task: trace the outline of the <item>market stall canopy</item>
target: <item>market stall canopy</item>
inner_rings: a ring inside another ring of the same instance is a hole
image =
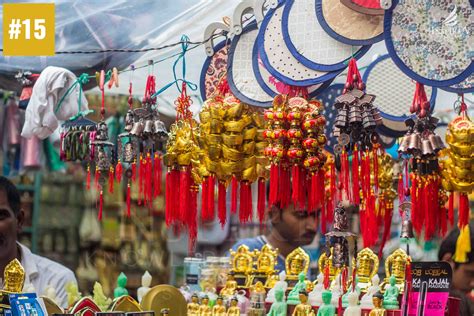
[[[230,11],[232,6],[224,5],[224,0],[215,1],[211,0],[151,0],[131,1],[64,0],[56,2],[56,51],[82,51],[116,49],[141,49],[161,46],[170,42],[178,42],[182,33],[187,33],[193,41],[201,41],[204,28],[211,22],[222,17],[225,10]],[[40,72],[48,66],[60,66],[68,69],[77,74],[86,72],[90,74],[97,70],[114,68],[123,69],[148,55],[149,60],[167,53],[163,51],[154,51],[149,54],[124,52],[111,52],[87,54],[59,54],[48,57],[10,57],[0,56],[0,88],[19,91],[19,85],[14,78],[14,74],[21,70],[28,70],[34,72]],[[127,94],[128,86],[122,85],[121,93]],[[37,0],[27,0],[21,2],[45,2]],[[198,53],[204,58],[204,49]],[[127,80],[121,82],[128,82],[130,76],[126,76]],[[145,85],[145,78],[143,78],[143,90]],[[142,78],[134,77],[137,81]],[[168,78],[173,78],[171,73]],[[4,9],[0,6],[0,12]],[[196,65],[197,69],[202,65]],[[167,67],[166,73],[170,72]]]

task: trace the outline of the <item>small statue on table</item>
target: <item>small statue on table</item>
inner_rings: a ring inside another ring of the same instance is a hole
[[[285,293],[288,287],[288,285],[286,281],[285,282],[286,275],[285,271],[281,271],[279,275],[279,280],[274,286],[268,293],[266,298],[266,302],[271,303],[275,302],[275,291],[280,288],[283,289],[284,293]],[[284,296],[285,298],[285,294],[283,294]]]
[[[187,304],[187,315],[190,316],[199,316],[200,305],[199,304],[199,298],[197,294],[193,294],[191,298],[191,302]]]
[[[199,307],[199,316],[210,316],[212,315],[212,311],[210,306],[209,305],[209,298],[206,294],[202,299],[201,301],[201,305]]]
[[[271,306],[271,308],[267,316],[286,316],[287,314],[287,304],[284,300],[284,291],[282,287],[281,286],[276,288],[274,292],[274,296],[275,300]]]
[[[360,305],[359,307],[358,302],[359,294],[355,291],[351,291],[347,297],[348,302],[348,306],[345,310],[343,315],[346,316],[361,316],[362,311]]]
[[[236,294],[238,284],[237,283],[234,277],[236,272],[232,271],[228,274],[228,277],[225,285],[222,289],[220,293],[221,296],[226,297],[231,297]]]
[[[330,291],[326,290],[322,293],[322,297],[323,303],[319,308],[318,311],[317,316],[334,316],[336,310],[335,306],[331,304],[332,297],[332,293]]]
[[[300,303],[295,308],[292,314],[292,316],[313,316],[315,315],[311,305],[308,302],[308,295],[306,291],[302,289],[299,293],[299,297]]]
[[[383,302],[384,296],[379,292],[377,292],[377,293],[373,295],[373,303],[374,307],[369,314],[369,316],[385,316],[387,315],[386,310],[381,306],[383,306]]]
[[[317,282],[313,289],[309,294],[309,303],[313,306],[319,307],[323,302],[322,299],[322,293],[324,290],[324,274],[320,273],[317,278]]]
[[[372,277],[372,279],[371,286],[367,289],[367,293],[361,297],[361,308],[366,309],[373,309],[374,307],[372,299],[375,294],[380,291],[380,286],[379,284],[380,280],[377,274]]]
[[[389,279],[390,285],[386,286],[385,289],[383,301],[383,305],[385,309],[390,310],[394,310],[399,308],[399,304],[398,299],[399,291],[397,286],[396,285],[396,280],[395,276],[392,275]]]
[[[231,305],[227,311],[227,316],[240,316],[240,309],[238,306],[238,299],[235,297],[234,296],[231,300]]]
[[[299,280],[295,285],[288,295],[288,304],[292,305],[296,305],[301,303],[300,300],[300,294],[301,290],[306,292],[306,288],[305,275],[302,271],[298,276]]]
[[[128,295],[128,290],[125,288],[127,283],[127,279],[126,275],[122,272],[121,272],[117,279],[117,286],[114,290],[114,298],[118,298],[122,296]]]
[[[213,306],[212,311],[212,315],[215,316],[226,316],[226,309],[224,305],[223,297],[219,295],[216,301],[216,305]]]

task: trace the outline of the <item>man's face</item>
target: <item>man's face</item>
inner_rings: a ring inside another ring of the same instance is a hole
[[[318,226],[317,212],[309,213],[305,210],[295,210],[293,204],[291,204],[284,210],[273,209],[270,215],[273,226],[285,240],[293,245],[293,246],[298,247],[307,245],[311,243],[316,235]]]
[[[461,264],[456,268],[453,269],[453,288],[454,288],[467,294],[471,292],[474,288],[474,262],[471,263]]]
[[[16,247],[17,235],[21,230],[23,219],[23,214],[21,211],[16,217],[8,202],[8,199],[5,191],[0,189],[0,260],[10,256]]]

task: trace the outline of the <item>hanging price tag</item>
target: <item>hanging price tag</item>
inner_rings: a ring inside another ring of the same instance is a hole
[[[54,3],[32,3],[10,4],[3,4],[3,52],[4,56],[49,56],[54,55],[55,49],[55,7]]]

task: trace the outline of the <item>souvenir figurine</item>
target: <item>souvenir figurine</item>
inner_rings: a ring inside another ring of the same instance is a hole
[[[288,295],[288,304],[295,305],[299,304],[300,302],[299,298],[300,296],[300,292],[302,291],[306,291],[305,273],[301,272],[298,274],[299,280],[295,285]]]
[[[386,310],[382,307],[383,303],[384,296],[379,292],[377,292],[377,293],[373,295],[373,302],[374,308],[370,311],[369,316],[385,316],[387,315]]]
[[[100,309],[102,311],[107,311],[108,308],[112,302],[111,298],[107,298],[103,291],[102,285],[98,282],[95,282],[93,288],[93,299],[96,304]]]
[[[309,303],[313,306],[318,307],[323,303],[322,298],[322,293],[324,290],[324,277],[323,273],[320,273],[317,278],[317,282],[313,289],[309,294]]]
[[[3,291],[11,293],[20,293],[24,286],[25,275],[25,271],[18,259],[14,259],[9,263],[6,266],[4,270],[4,282]]]
[[[233,272],[235,280],[237,284],[243,287],[249,287],[251,281],[249,276],[251,275],[253,264],[253,259],[254,253],[250,251],[246,245],[242,245],[237,248],[237,251],[230,251],[232,265],[231,272]]]
[[[317,316],[334,316],[336,310],[335,306],[331,304],[332,298],[332,294],[330,291],[326,290],[322,293],[322,297],[323,303],[319,308],[318,311]]]
[[[216,301],[216,305],[212,307],[212,316],[225,316],[226,314],[226,309],[224,305],[223,298],[222,296],[219,296]]]
[[[238,306],[238,299],[235,297],[234,296],[231,300],[231,305],[227,311],[227,316],[240,316],[240,309]]]
[[[377,255],[369,248],[363,248],[357,255],[357,266],[356,273],[358,280],[358,285],[363,292],[367,291],[367,290],[370,285],[370,281],[378,271],[379,264],[379,260]]]
[[[151,281],[152,283],[152,278],[151,274],[147,271],[146,270],[142,277],[141,282],[141,286],[137,291],[137,297],[139,302],[141,302],[142,299],[145,295],[150,289]]]
[[[287,281],[295,281],[299,279],[299,274],[303,272],[306,276],[308,271],[310,259],[308,254],[300,247],[293,251],[288,255],[286,259],[285,264],[286,273],[287,277],[286,276]],[[295,295],[297,298],[299,290],[298,289]]]
[[[399,291],[399,293],[403,293],[404,290],[406,265],[410,259],[406,252],[403,249],[399,248],[386,258],[385,263],[385,269],[386,277],[381,287],[384,290],[391,276],[395,276],[396,283],[395,283]]]
[[[126,275],[122,272],[121,272],[117,279],[117,286],[114,290],[114,298],[117,298],[126,295],[128,295],[128,292],[126,288],[125,287],[127,283],[127,279]]]
[[[266,243],[260,251],[256,250],[254,251],[254,255],[257,259],[256,265],[256,269],[253,273],[255,278],[261,280],[265,280],[266,287],[270,287],[269,286],[275,273],[275,266],[277,261],[278,253],[278,249],[274,249]]]
[[[392,310],[400,308],[399,307],[398,298],[399,292],[398,288],[396,285],[396,280],[395,276],[392,275],[389,280],[390,284],[390,285],[386,286],[385,289],[383,300],[383,307],[388,310]]]
[[[353,291],[352,290],[352,286],[350,291],[348,290],[342,297],[342,305],[344,308],[348,307],[349,304],[348,297]],[[358,297],[361,293],[361,290],[358,285],[358,280],[356,276],[355,280],[356,284],[355,287],[355,291],[358,295]]]
[[[361,308],[366,309],[373,309],[374,307],[372,299],[374,294],[380,291],[380,287],[379,284],[380,280],[377,274],[372,277],[372,285],[367,289],[367,293],[361,297]]]
[[[160,310],[160,315],[163,316],[169,315],[169,308],[164,308]]]
[[[224,297],[230,297],[234,295],[235,295],[237,288],[237,283],[234,278],[235,273],[236,272],[232,271],[228,274],[228,277],[224,288],[221,289],[220,295]]]
[[[212,315],[212,311],[210,306],[209,305],[209,298],[206,294],[202,299],[201,301],[201,305],[199,307],[199,316],[210,316]]]
[[[271,303],[275,302],[275,290],[280,288],[284,290],[282,291],[285,293],[288,287],[288,285],[286,281],[285,282],[286,276],[286,275],[285,271],[281,271],[279,275],[279,280],[274,286],[268,293],[267,295],[266,302]],[[285,296],[283,293],[284,297],[286,297]]]
[[[311,305],[308,302],[308,295],[306,291],[305,290],[301,290],[299,294],[299,299],[301,303],[296,306],[292,314],[292,316],[313,316],[315,315]]]
[[[353,291],[354,292],[350,292],[347,298],[348,302],[348,306],[345,310],[343,315],[346,316],[361,316],[361,312],[362,312],[361,308],[358,304],[358,301],[359,295],[357,292]]]
[[[335,283],[333,287],[331,288],[332,292],[332,299],[331,303],[335,306],[338,306],[339,300],[339,298],[343,295],[343,291],[341,283],[341,274],[339,274],[335,279]]]
[[[286,316],[287,314],[287,304],[284,300],[284,289],[280,286],[275,288],[274,295],[275,300],[272,304],[269,312],[266,316]]]
[[[81,298],[81,294],[78,290],[78,286],[76,282],[68,282],[65,287],[65,290],[67,294],[68,305],[71,306]]]
[[[191,301],[187,306],[187,315],[190,316],[199,316],[200,307],[199,302],[199,298],[197,294],[193,294],[191,300]]]

